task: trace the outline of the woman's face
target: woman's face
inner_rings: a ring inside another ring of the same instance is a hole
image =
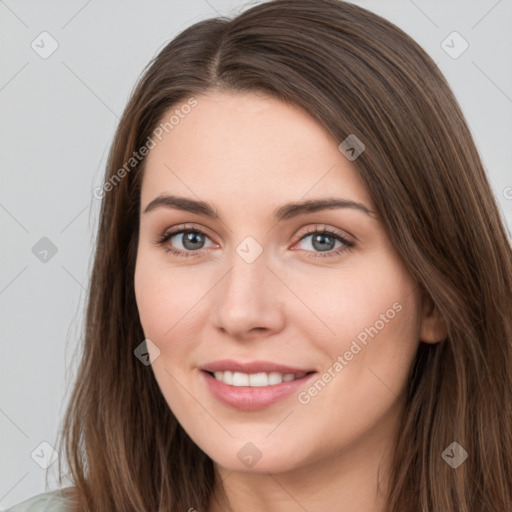
[[[378,451],[393,436],[408,375],[419,341],[435,341],[436,333],[421,302],[417,287],[392,245],[353,163],[338,148],[338,144],[318,122],[296,107],[253,93],[214,93],[197,97],[193,108],[173,107],[164,122],[177,110],[181,113],[148,154],[141,194],[140,233],[135,278],[136,298],[142,326],[152,355],[154,375],[171,410],[195,443],[222,467],[237,471],[272,472],[288,471],[337,456],[367,457],[370,445]],[[327,209],[313,205],[326,199],[351,202]]]

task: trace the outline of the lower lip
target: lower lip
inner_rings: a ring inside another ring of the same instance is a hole
[[[219,381],[205,371],[200,371],[211,392],[219,401],[228,406],[242,410],[248,411],[261,410],[299,391],[300,389],[315,373],[309,374],[301,378],[278,384],[261,387],[241,386],[232,386]]]

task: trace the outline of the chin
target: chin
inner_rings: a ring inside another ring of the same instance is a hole
[[[229,471],[257,474],[273,473],[274,474],[287,472],[298,468],[305,464],[292,447],[290,453],[283,449],[282,443],[269,443],[267,439],[267,443],[249,442],[235,442],[230,443],[229,448],[221,451],[214,449],[206,452],[211,459],[219,466]],[[229,449],[232,445],[237,447],[233,450]]]

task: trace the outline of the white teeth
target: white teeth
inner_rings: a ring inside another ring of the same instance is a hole
[[[235,386],[249,386],[249,375],[244,373],[234,372],[233,375],[233,380],[232,385]]]
[[[219,372],[224,374],[223,375],[222,379],[224,383],[231,385],[233,384],[233,372],[229,371]]]
[[[249,385],[253,387],[256,387],[267,386],[269,380],[267,374],[262,372],[263,373],[250,374],[249,377]]]
[[[244,386],[257,387],[261,387],[278,384],[294,380],[302,377],[306,375],[306,373],[294,374],[283,374],[276,372],[261,372],[253,374],[248,374],[239,372],[223,371],[214,372],[215,379],[229,385],[237,387]]]
[[[273,385],[281,383],[283,379],[281,374],[277,372],[272,372],[268,374],[268,383],[269,385]]]

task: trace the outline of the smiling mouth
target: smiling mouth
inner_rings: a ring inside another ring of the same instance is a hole
[[[230,386],[237,387],[270,387],[281,384],[284,382],[289,382],[301,379],[315,372],[288,373],[274,372],[259,372],[250,374],[236,371],[217,371],[213,372],[209,371],[204,371],[216,380]]]
[[[274,371],[249,373],[229,370],[202,369],[200,373],[208,390],[223,405],[243,411],[256,411],[263,410],[298,393],[303,386],[307,386],[309,381],[316,375],[317,371],[302,371],[295,373],[283,373]]]

